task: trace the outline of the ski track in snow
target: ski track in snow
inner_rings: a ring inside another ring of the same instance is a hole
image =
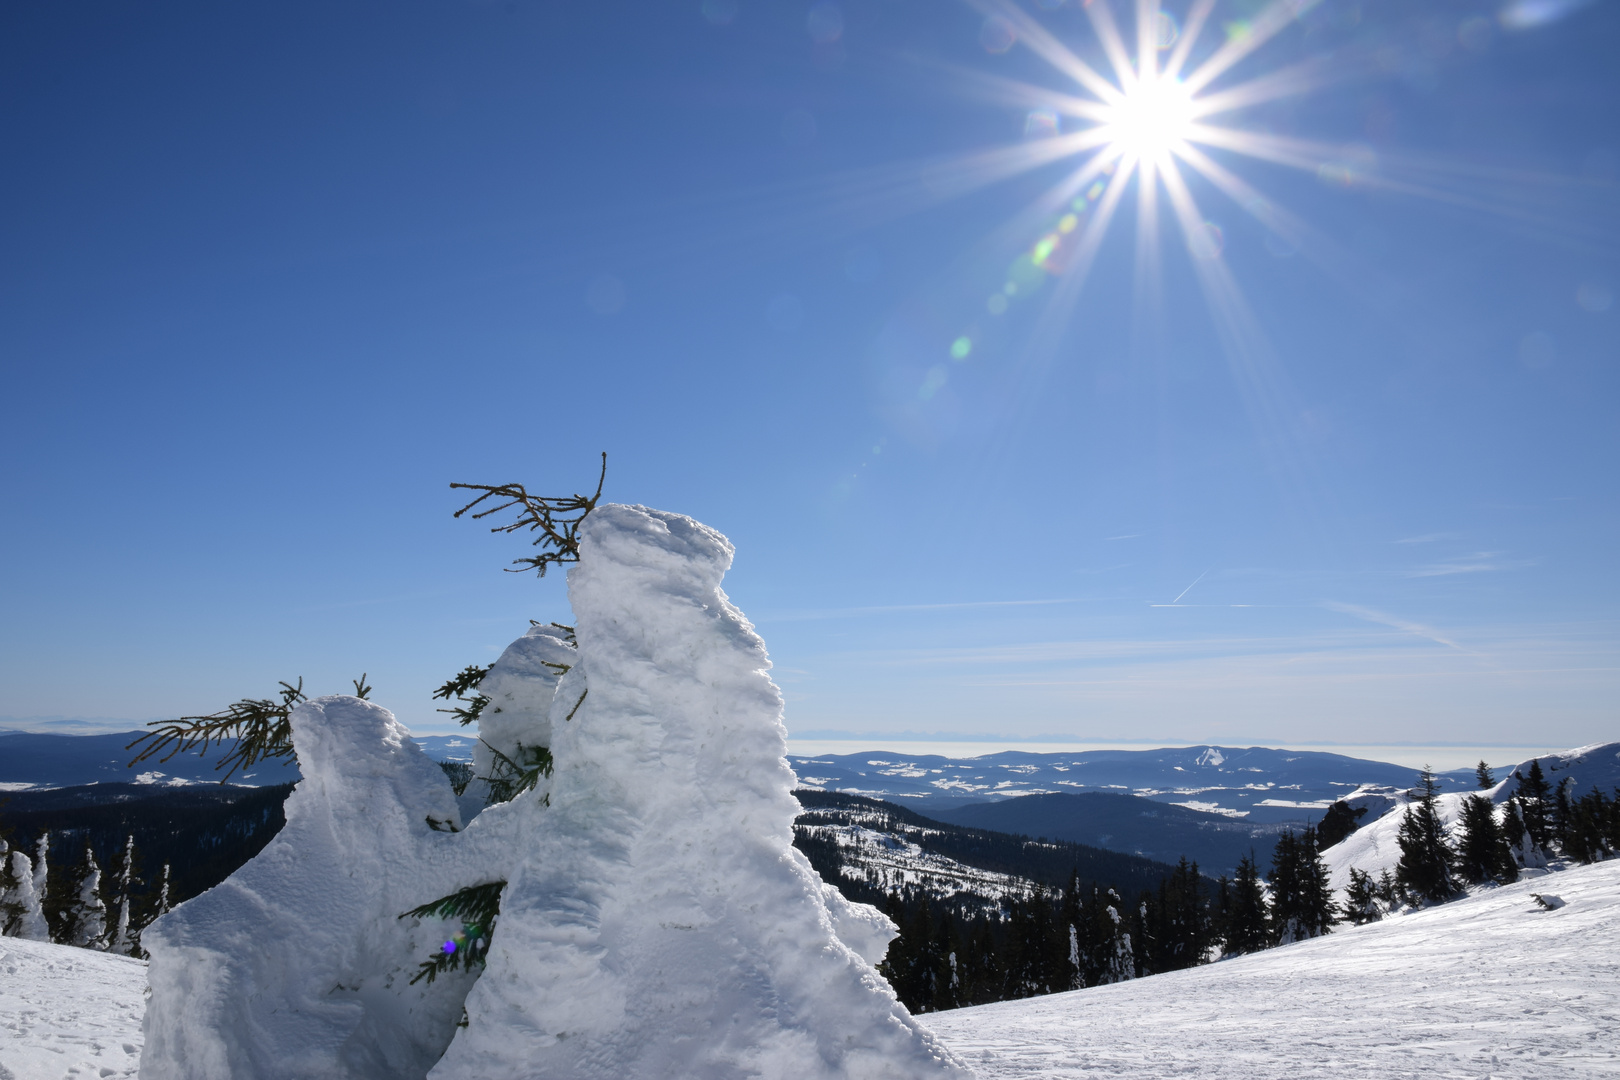
[[[1205,1080],[1353,1080],[1620,1077],[1620,864],[1619,860],[1561,872],[1364,927],[1341,926],[1327,937],[1179,973],[1065,994],[928,1015],[922,1018],[986,1080],[1201,1077]],[[0,1080],[67,1080],[136,1076],[144,1007],[145,963],[100,953],[7,938],[0,940]],[[1557,894],[1566,906],[1546,913],[1530,898],[1533,892]]]
[[[142,1043],[141,1022],[145,1010],[146,964],[138,960],[71,947],[0,937],[0,1080],[95,1080],[136,1076]]]
[[[1153,1078],[1195,1076],[1209,1080],[1536,1078],[1620,1076],[1620,860],[1557,873],[1363,927],[1343,926],[1321,938],[1203,967],[1112,986],[928,1015],[922,1019],[973,1066],[981,1079],[1098,1077]],[[1531,892],[1556,893],[1568,906],[1547,913],[1535,905]]]

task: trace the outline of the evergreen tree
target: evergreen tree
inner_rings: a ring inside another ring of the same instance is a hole
[[[1355,926],[1382,919],[1382,912],[1378,902],[1378,888],[1368,872],[1353,868],[1350,872],[1350,880],[1347,890],[1346,916]]]
[[[1224,874],[1217,879],[1214,903],[1210,915],[1210,941],[1212,946],[1218,949],[1218,955],[1224,955],[1229,951],[1227,947],[1232,907],[1232,883]]]
[[[115,879],[117,890],[114,901],[114,925],[108,936],[105,948],[108,952],[124,955],[133,955],[136,945],[132,932],[132,886],[134,878],[135,850],[133,834],[128,834],[120,867]]]
[[[1328,808],[1317,828],[1318,841],[1323,850],[1332,847],[1341,842],[1359,827],[1360,819],[1368,813],[1367,806],[1353,809],[1343,800],[1338,800]]]
[[[1226,953],[1232,955],[1256,952],[1266,947],[1268,942],[1268,913],[1266,899],[1260,881],[1259,871],[1252,854],[1240,858],[1232,888],[1232,897],[1225,944]]]
[[[1182,970],[1205,962],[1209,941],[1209,921],[1196,864],[1182,857],[1171,876],[1161,882],[1158,901],[1158,952],[1155,971]]]
[[[1454,854],[1445,836],[1436,806],[1437,785],[1432,771],[1426,766],[1420,773],[1420,786],[1413,793],[1417,800],[1408,807],[1401,822],[1397,839],[1402,852],[1396,870],[1396,882],[1402,893],[1416,903],[1441,901],[1455,894],[1456,886],[1453,876]]]
[[[1496,782],[1486,761],[1481,759],[1477,765],[1475,772],[1477,785],[1480,790],[1488,790],[1496,786]]]
[[[1519,867],[1537,867],[1545,865],[1545,860],[1532,838],[1517,798],[1510,798],[1507,803],[1500,828],[1512,865],[1512,879],[1516,880]]]
[[[48,941],[49,935],[40,899],[35,889],[35,875],[33,863],[21,849],[10,850],[4,840],[0,840],[0,936],[16,937],[29,940]]]
[[[1495,807],[1487,797],[1473,793],[1462,800],[1460,819],[1461,831],[1457,850],[1456,867],[1458,874],[1466,881],[1475,885],[1489,882],[1509,882],[1517,879],[1516,865],[1505,836],[1496,819]]]
[[[67,912],[67,933],[65,943],[84,948],[102,948],[106,939],[106,906],[100,894],[101,872],[91,847],[87,841],[82,871],[77,875],[79,888],[76,897]]]
[[[1085,986],[1082,956],[1082,940],[1086,935],[1085,916],[1081,899],[1081,890],[1077,868],[1072,870],[1068,886],[1063,895],[1059,922],[1061,929],[1067,936],[1067,961],[1063,972],[1067,989],[1079,989]]]
[[[1566,777],[1556,785],[1552,802],[1551,819],[1551,833],[1561,852],[1568,853],[1570,845],[1570,829],[1573,810],[1570,794],[1574,778]]]
[[[1523,820],[1536,847],[1543,852],[1547,851],[1552,840],[1550,799],[1551,793],[1538,759],[1533,759],[1527,773],[1518,774],[1518,783],[1515,795],[1520,805]]]
[[[1591,863],[1605,859],[1613,853],[1608,834],[1613,811],[1610,801],[1595,786],[1590,793],[1573,802],[1569,822],[1566,828],[1566,854],[1583,863]]]
[[[1302,836],[1296,837],[1291,830],[1279,837],[1269,881],[1272,891],[1270,940],[1276,945],[1327,934],[1337,914],[1327,882],[1327,870],[1321,859],[1315,830],[1308,826]]]
[[[1122,902],[1113,889],[1108,889],[1106,899],[1112,902],[1103,904],[1103,913],[1107,920],[1108,935],[1104,942],[1105,951],[1099,984],[1114,984],[1134,979],[1137,974],[1135,949],[1126,919],[1118,909]]]

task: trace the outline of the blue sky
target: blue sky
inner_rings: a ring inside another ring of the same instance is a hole
[[[1617,503],[1620,293],[1620,10],[1613,2],[1300,3],[1278,33],[1209,85],[1212,92],[1305,63],[1319,85],[1222,116],[1231,129],[1317,148],[1293,165],[1207,150],[1267,201],[1244,206],[1190,168],[1195,255],[1162,194],[1158,243],[1140,243],[1140,177],[1128,178],[1085,280],[1030,262],[1063,213],[1040,201],[1086,159],[1048,152],[1090,122],[1045,110],[1082,90],[1033,48],[1039,30],[1100,71],[1108,67],[1095,22],[1072,0],[1013,12],[931,0],[436,3],[8,4],[0,15],[1,354],[7,410],[0,436],[0,716],[151,719],[266,694],[284,677],[332,693],[366,670],[380,700],[421,731],[437,726],[429,690],[465,663],[487,662],[532,619],[566,619],[565,582],[500,573],[523,546],[453,518],[452,481],[520,481],[545,492],[588,488],[608,452],[607,498],[689,512],[738,544],[728,590],[771,645],[793,732],[1166,741],[1576,744],[1618,737]],[[1265,4],[1219,0],[1187,70],[1263,23]],[[1275,211],[1295,216],[1307,233],[1279,233]]]

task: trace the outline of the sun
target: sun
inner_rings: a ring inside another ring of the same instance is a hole
[[[1117,102],[1105,106],[1102,133],[1114,149],[1123,156],[1163,163],[1174,152],[1184,147],[1193,131],[1196,112],[1193,96],[1178,79],[1155,76],[1137,81],[1124,92]]]

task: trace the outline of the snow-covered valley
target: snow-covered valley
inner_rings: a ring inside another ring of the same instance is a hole
[[[1307,1080],[1311,1078],[1544,1078],[1620,1076],[1620,860],[1549,875],[1362,927],[1340,926],[1331,935],[1198,968],[1110,986],[930,1015],[923,1020],[984,1079],[1196,1076],[1218,1080]],[[146,976],[142,962],[69,947],[0,938],[0,1080],[135,1077],[138,1065]],[[1565,905],[1547,912],[1531,894],[1557,893]]]

